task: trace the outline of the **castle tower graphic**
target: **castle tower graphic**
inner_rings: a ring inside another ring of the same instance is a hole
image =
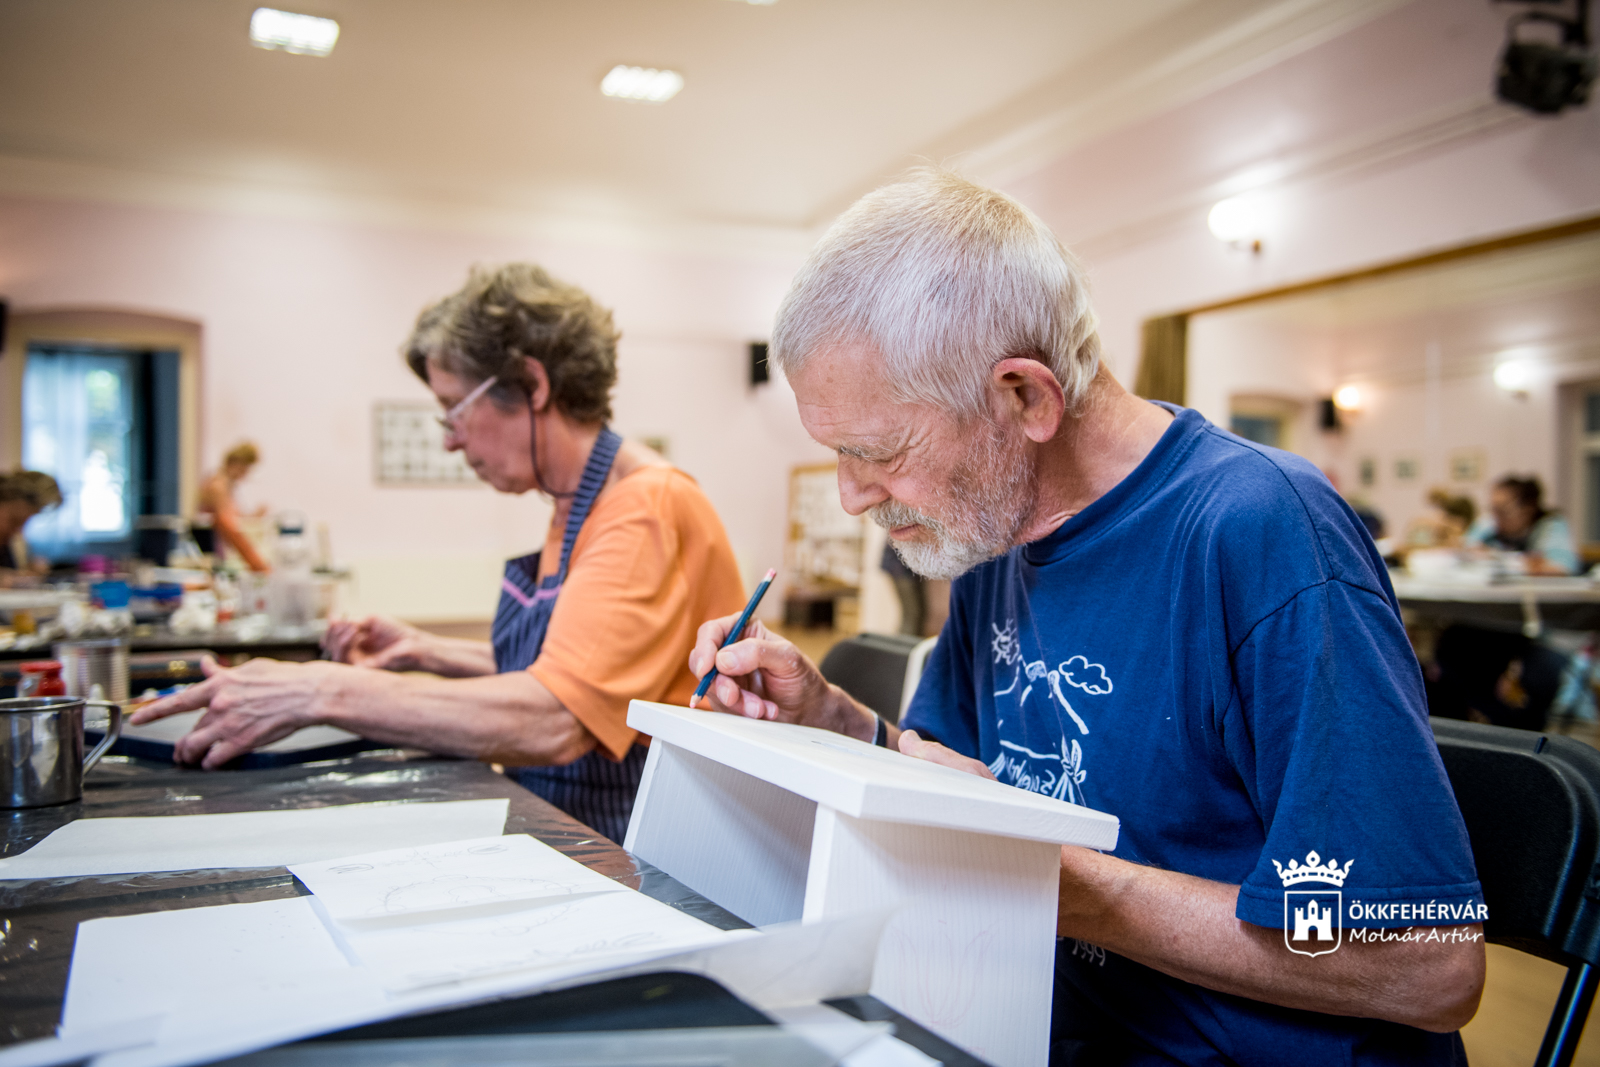
[[[1297,954],[1313,957],[1336,951],[1342,942],[1342,889],[1354,863],[1354,859],[1341,864],[1331,859],[1325,863],[1315,850],[1306,855],[1304,864],[1292,858],[1287,865],[1272,860],[1285,888],[1283,937],[1286,948]],[[1337,888],[1311,889],[1291,889],[1306,883],[1320,883]]]
[[[1332,941],[1336,939],[1332,931],[1334,913],[1332,909],[1320,907],[1316,899],[1310,899],[1306,907],[1294,908],[1294,932],[1291,938],[1296,941],[1307,941],[1312,930],[1316,931],[1318,941]]]

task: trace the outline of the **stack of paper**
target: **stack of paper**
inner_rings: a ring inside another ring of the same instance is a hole
[[[314,894],[335,935],[356,959],[379,975],[384,988],[397,992],[509,972],[561,967],[583,959],[696,946],[721,937],[717,929],[597,873],[528,836],[514,835],[378,853],[289,867]]]
[[[426,1007],[600,973],[650,958],[715,947],[733,936],[606,878],[526,835],[510,835],[396,849],[290,866],[314,896],[92,920],[79,925],[58,1041],[33,1062],[54,1062],[86,1041],[135,1065],[196,1062]]]
[[[424,845],[502,833],[510,801],[502,799],[409,803],[367,803],[306,809],[144,817],[81,818],[62,826],[18,856],[0,859],[0,879],[35,879],[199,869],[273,867],[345,856],[356,850]]]

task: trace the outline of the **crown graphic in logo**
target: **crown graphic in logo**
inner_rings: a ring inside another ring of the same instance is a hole
[[[1306,864],[1302,866],[1297,860],[1291,859],[1287,868],[1276,860],[1272,861],[1285,888],[1302,882],[1315,881],[1327,882],[1342,887],[1354,863],[1353,859],[1346,862],[1342,870],[1335,860],[1330,860],[1326,866],[1322,865],[1320,856],[1314,850],[1309,852],[1306,858]]]

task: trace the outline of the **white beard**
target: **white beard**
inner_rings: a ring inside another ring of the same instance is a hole
[[[950,482],[939,495],[941,519],[891,499],[872,508],[869,512],[874,522],[888,530],[911,524],[920,525],[932,535],[932,541],[891,541],[894,550],[909,569],[930,580],[952,580],[978,565],[1011,549],[1033,506],[1038,472],[1018,450],[1010,449],[998,428],[991,426],[951,473]]]

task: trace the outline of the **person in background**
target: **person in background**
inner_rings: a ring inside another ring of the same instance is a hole
[[[646,757],[645,741],[625,723],[632,698],[686,704],[697,682],[684,661],[700,619],[738,610],[744,601],[741,578],[721,521],[694,480],[642,445],[625,441],[609,427],[618,335],[609,311],[534,265],[513,264],[494,271],[474,271],[464,289],[423,311],[404,353],[408,364],[444,407],[445,448],[463,453],[477,476],[505,494],[541,493],[555,504],[541,550],[508,562],[490,643],[437,637],[392,619],[372,618],[330,625],[323,645],[334,662],[290,664],[257,659],[229,671],[208,666],[208,681],[140,710],[135,724],[205,706],[209,711],[175,749],[176,759],[216,767],[307,725],[327,723],[382,742],[508,765],[517,781],[613,840],[623,839]]]
[[[1571,658],[1566,653],[1521,633],[1458,624],[1447,627],[1438,638],[1428,675],[1430,711],[1435,715],[1535,731],[1543,730]],[[1522,554],[1528,575],[1561,576],[1576,573],[1580,565],[1565,518],[1543,507],[1541,482],[1535,477],[1507,475],[1491,489],[1489,513],[1466,533],[1466,545]]]
[[[200,515],[211,517],[216,534],[239,555],[251,570],[258,573],[270,571],[270,566],[243,529],[233,490],[249,473],[259,459],[259,452],[253,443],[246,441],[236,445],[226,454],[222,467],[201,483],[197,510]],[[266,513],[263,507],[259,513]]]
[[[1426,511],[1408,523],[1400,550],[1401,556],[1413,549],[1452,549],[1461,547],[1477,516],[1477,507],[1469,496],[1451,494],[1447,489],[1435,487],[1428,494]]]
[[[42,511],[59,505],[63,499],[58,483],[48,474],[36,471],[19,470],[7,475],[0,475],[0,580],[8,580],[21,570],[40,571],[39,564],[45,564],[44,569],[49,569],[46,561],[34,559],[32,567],[24,567],[20,562],[26,559],[26,547],[19,542],[22,532],[27,522]]]
[[[1527,574],[1539,576],[1573,575],[1579,571],[1579,564],[1570,529],[1564,517],[1543,506],[1543,487],[1536,476],[1507,475],[1492,487],[1488,514],[1468,531],[1466,539],[1470,545],[1523,554]]]

